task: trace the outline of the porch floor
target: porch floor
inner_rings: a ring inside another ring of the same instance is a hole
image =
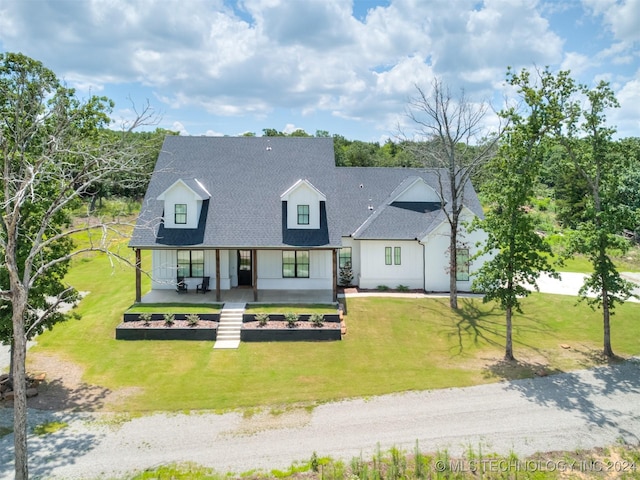
[[[334,303],[332,297],[333,295],[331,290],[258,290],[258,303],[291,304],[301,304],[310,303],[329,304]],[[168,290],[152,290],[141,298],[141,303],[200,303],[205,304],[216,303],[215,291],[210,291],[205,294],[190,291],[186,293],[178,293],[177,291],[166,289]],[[221,303],[256,303],[253,299],[253,290],[250,288],[233,288],[229,290],[221,290]]]

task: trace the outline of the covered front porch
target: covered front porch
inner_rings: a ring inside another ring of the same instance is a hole
[[[216,301],[216,291],[210,291],[204,294],[198,293],[194,290],[184,293],[180,293],[174,290],[151,290],[141,298],[141,303],[186,303],[193,304],[200,303],[204,304],[217,303],[249,303],[290,304],[334,304],[334,291],[328,290],[257,290],[257,300],[254,299],[254,289],[240,287],[220,291],[220,300]]]
[[[136,263],[136,303],[222,303],[227,302],[258,303],[337,303],[337,250],[333,248],[307,250],[306,276],[298,279],[297,270],[291,270],[296,273],[285,279],[283,253],[296,251],[275,249],[259,250],[218,249],[200,250],[199,263],[195,264],[190,252],[191,262],[188,269],[177,262],[177,252],[190,250],[157,250],[152,252],[169,256],[159,261],[151,260],[163,274],[152,279],[152,290],[142,297],[142,257],[140,249],[135,249]],[[190,273],[187,291],[174,291],[177,275],[181,268]],[[210,280],[208,293],[197,292],[193,280],[198,279],[198,283],[206,278]],[[259,277],[258,266],[265,276]],[[296,288],[304,285],[310,288]],[[258,288],[259,280],[263,285]],[[258,256],[260,251],[260,264]]]

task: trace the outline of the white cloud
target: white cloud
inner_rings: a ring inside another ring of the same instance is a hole
[[[563,52],[563,40],[544,15],[553,15],[550,5],[528,0],[431,0],[395,0],[374,2],[363,19],[352,17],[352,3],[341,0],[190,0],[187,4],[179,0],[88,0],[81,2],[40,1],[36,10],[31,2],[0,0],[0,44],[4,50],[20,51],[40,60],[79,91],[108,93],[108,87],[141,85],[169,110],[199,112],[208,117],[233,117],[263,120],[278,111],[297,112],[309,118],[323,114],[367,123],[368,127],[388,131],[402,113],[415,84],[426,85],[437,75],[456,91],[463,86],[470,98],[488,99],[504,79],[507,66],[561,65],[577,74],[610,62],[631,66],[639,55],[628,47],[640,28],[631,29],[640,0],[585,0],[585,6],[608,26],[618,40],[595,56],[585,51]],[[284,124],[284,120],[268,121],[266,126]],[[187,133],[182,122],[177,130]],[[172,118],[187,118],[177,112]]]
[[[171,130],[179,133],[179,135],[187,136],[190,134],[189,133],[185,127],[182,122],[176,121],[174,121],[172,125],[172,126]]]
[[[640,41],[640,0],[583,0],[585,7],[597,16],[603,16],[605,24],[612,32],[615,38],[626,43],[631,43]]]
[[[565,57],[560,67],[563,70],[570,70],[573,76],[580,75],[594,65],[593,60],[589,56],[575,52],[566,52]]]
[[[640,137],[640,111],[637,109],[640,104],[640,71],[638,71],[635,78],[623,85],[621,89],[616,92],[616,97],[620,104],[620,108],[615,110],[609,115],[611,123],[617,126],[618,134],[619,137]]]

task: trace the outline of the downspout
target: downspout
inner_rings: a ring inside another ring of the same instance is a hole
[[[139,248],[134,248],[135,254],[135,303],[141,303],[141,252]]]
[[[422,263],[423,271],[423,292],[426,292],[426,274],[425,255],[426,255],[425,250],[426,245],[421,241],[416,238],[416,239],[421,246],[422,244],[423,250],[423,259]]]

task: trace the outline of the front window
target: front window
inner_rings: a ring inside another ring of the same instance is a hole
[[[394,264],[397,265],[401,265],[401,247],[394,247]]]
[[[282,272],[283,278],[309,278],[309,251],[282,251]]]
[[[469,248],[457,248],[456,251],[456,263],[457,267],[456,272],[456,281],[469,281]]]
[[[187,222],[187,205],[185,204],[175,204],[175,209],[174,218],[175,224],[186,224]]]
[[[392,247],[385,247],[385,265],[391,265],[392,263]]]
[[[178,250],[177,255],[177,275],[180,277],[204,277],[204,251],[200,250]]]
[[[298,224],[301,225],[309,225],[309,205],[298,205],[297,208]]]

